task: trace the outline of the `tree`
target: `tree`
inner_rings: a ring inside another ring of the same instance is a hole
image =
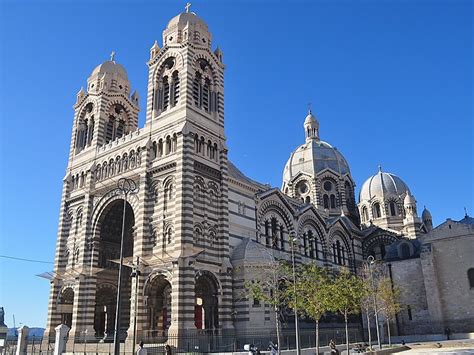
[[[328,289],[330,282],[328,275],[329,271],[325,268],[320,267],[314,263],[310,264],[303,264],[298,269],[298,276],[296,284],[297,301],[296,305],[299,313],[303,314],[315,321],[316,325],[315,333],[316,337],[316,354],[319,354],[319,322],[322,316],[329,311],[329,302],[330,294]],[[294,308],[295,306],[294,287],[287,287],[287,298],[289,307]]]
[[[244,284],[247,293],[250,297],[270,305],[273,309],[275,314],[275,324],[277,340],[278,352],[280,354],[281,342],[281,323],[280,321],[283,309],[287,306],[287,293],[285,285],[286,285],[289,274],[289,268],[285,263],[274,261],[268,263],[253,281],[248,281]]]
[[[358,314],[360,311],[361,300],[363,299],[365,292],[365,288],[362,279],[346,270],[344,269],[336,273],[328,288],[329,293],[331,296],[328,308],[332,311],[344,315],[346,340],[346,350],[349,355],[348,317],[352,314]]]
[[[371,315],[373,315],[373,288],[369,278],[364,276],[363,274],[364,292],[363,296],[361,300],[361,310],[365,313],[367,322],[368,338],[369,348],[372,349],[372,342],[370,320]]]
[[[398,313],[400,312],[402,308],[399,302],[401,291],[399,288],[393,285],[391,280],[389,277],[385,277],[380,279],[378,283],[377,291],[378,309],[380,313],[384,315],[386,320],[389,343],[389,347],[391,345],[390,320]]]

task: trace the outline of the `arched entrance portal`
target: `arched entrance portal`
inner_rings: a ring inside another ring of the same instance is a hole
[[[116,288],[118,277],[122,228],[122,223],[124,204],[124,200],[115,200],[108,205],[100,215],[97,227],[97,233],[99,237],[99,256],[98,267],[105,269],[98,274],[94,326],[97,336],[113,337],[115,318],[116,299],[117,295]],[[122,284],[121,321],[120,328],[121,334],[125,335],[130,323],[131,273],[131,268],[126,266],[123,269]],[[127,201],[125,208],[126,217],[125,220],[123,254],[124,258],[133,257],[134,231],[135,218],[132,208]],[[110,287],[100,287],[106,284]]]
[[[197,329],[214,329],[218,328],[218,285],[213,275],[207,272],[198,272],[195,283],[195,325]]]
[[[170,325],[171,321],[171,285],[167,279],[162,275],[158,275],[152,279],[145,292],[145,296],[147,308],[148,326],[149,335],[153,337],[160,336],[166,336],[166,332]]]

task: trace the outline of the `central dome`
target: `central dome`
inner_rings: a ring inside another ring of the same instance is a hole
[[[340,152],[329,144],[321,140],[311,139],[304,144],[298,147],[291,155],[285,166],[283,176],[283,182],[287,183],[293,179],[300,172],[306,173],[312,176],[315,176],[326,169],[329,169],[340,175],[350,174],[349,166],[347,162]]]

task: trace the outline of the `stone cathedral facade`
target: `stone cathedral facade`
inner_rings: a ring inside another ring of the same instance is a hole
[[[392,174],[379,172],[363,184],[359,206],[355,200],[355,186],[348,163],[338,150],[320,139],[318,119],[309,111],[303,125],[306,141],[291,154],[284,171],[282,189],[272,188],[248,178],[229,161],[224,128],[224,72],[223,53],[219,48],[212,50],[212,35],[204,21],[193,13],[187,11],[171,19],[163,32],[162,48],[155,42],[150,51],[145,126],[138,128],[139,98],[128,79],[126,70],[112,58],[96,67],[87,80],[87,88],[77,94],[67,170],[63,185],[55,264],[51,287],[46,334],[53,335],[56,325],[63,323],[70,327],[69,340],[86,335],[105,338],[113,336],[124,199],[116,185],[120,178],[134,179],[139,191],[127,198],[124,239],[125,274],[123,285],[121,332],[129,341],[133,330],[137,330],[137,339],[206,330],[227,334],[274,328],[274,318],[268,307],[241,297],[244,282],[253,278],[257,270],[270,259],[290,260],[289,233],[296,233],[300,240],[296,258],[298,262],[316,262],[320,265],[357,271],[365,257],[371,254],[384,258],[389,252],[407,256],[415,254],[417,237],[432,228],[428,211],[423,213],[423,220],[417,216],[416,203],[407,186]],[[142,273],[137,277],[128,277],[134,266]]]

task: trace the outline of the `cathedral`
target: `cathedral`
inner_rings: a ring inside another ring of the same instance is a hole
[[[290,236],[297,235],[296,262],[301,263],[315,262],[322,266],[358,271],[369,255],[393,263],[393,282],[403,284],[423,279],[423,271],[435,262],[421,256],[431,253],[422,238],[434,232],[430,212],[424,208],[420,218],[413,192],[399,177],[381,169],[363,183],[356,203],[355,185],[348,162],[337,148],[322,140],[318,118],[310,111],[301,119],[303,143],[291,153],[284,169],[281,189],[262,184],[246,176],[229,160],[225,134],[223,51],[218,47],[213,51],[212,35],[206,23],[188,8],[170,20],[163,32],[162,47],[156,41],[150,49],[145,126],[138,128],[139,96],[133,89],[124,67],[111,58],[95,68],[87,80],[87,87],[77,93],[67,169],[63,183],[54,272],[51,281],[46,335],[53,335],[56,325],[65,324],[69,327],[69,344],[86,335],[107,341],[114,333],[120,252],[123,247],[124,266],[122,285],[120,332],[122,340],[131,342],[133,333],[138,339],[152,339],[203,331],[235,335],[255,330],[273,332],[274,317],[268,306],[241,296],[245,281],[251,281],[262,267],[274,260],[291,260]],[[422,320],[432,313],[440,323],[447,317],[443,300],[417,284],[417,298],[413,300],[410,291],[404,296],[411,305],[410,314],[396,319],[400,335],[409,320]],[[133,181],[137,188],[125,196],[117,184],[123,177]],[[466,216],[465,221],[453,222],[473,235],[472,218]],[[466,303],[473,298],[472,287]],[[438,306],[433,314],[430,304]]]

